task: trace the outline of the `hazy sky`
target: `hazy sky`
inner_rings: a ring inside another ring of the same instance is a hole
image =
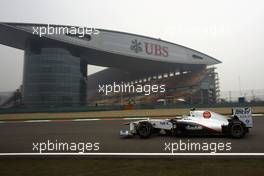
[[[220,81],[221,90],[239,90],[238,76],[241,81],[241,89],[264,89],[264,1],[260,0],[166,0],[159,1],[151,0],[66,0],[47,0],[43,1],[31,0],[0,0],[0,22],[50,23],[51,24],[76,25],[116,30],[145,35],[166,40],[198,50],[222,61],[222,64],[217,65]],[[15,90],[22,82],[23,58],[23,51],[0,45],[0,91],[6,91]],[[89,74],[100,70],[96,67],[89,68]]]

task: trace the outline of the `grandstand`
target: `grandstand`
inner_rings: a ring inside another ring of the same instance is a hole
[[[89,92],[92,92],[91,96],[88,96],[88,101],[90,104],[103,105],[117,105],[140,104],[160,104],[161,102],[164,104],[205,104],[216,103],[219,98],[219,84],[218,75],[215,71],[214,67],[210,68],[202,68],[198,70],[190,71],[181,73],[179,72],[174,72],[164,73],[158,76],[149,77],[136,80],[132,80],[126,83],[135,85],[139,84],[144,85],[146,84],[151,85],[160,85],[162,84],[166,86],[166,91],[163,93],[153,93],[149,95],[144,95],[144,93],[112,93],[107,96],[101,93],[97,92],[98,87],[90,88]],[[122,80],[115,80],[117,81],[122,82]],[[88,81],[89,83],[89,76]]]
[[[116,31],[101,29],[97,29],[91,30],[98,32],[83,35],[70,33],[70,29],[76,29],[82,27],[75,26],[23,23],[0,23],[0,43],[7,46],[25,51],[24,60],[23,82],[21,87],[2,103],[3,106],[9,106],[21,104],[25,107],[44,106],[51,107],[64,106],[97,105],[127,105],[130,107],[135,104],[208,104],[217,102],[219,97],[219,89],[218,76],[213,66],[222,62],[214,58],[196,50],[160,39],[134,34]],[[128,93],[124,92],[112,93],[108,95],[102,95],[98,90],[99,85],[113,84],[114,82],[119,84],[123,83],[131,85],[165,85],[166,92],[153,93],[146,95],[138,92]],[[106,67],[106,69],[88,76],[88,64]],[[43,34],[39,35],[40,30],[48,32]]]
[[[2,108],[6,108],[18,106],[22,104],[22,100],[21,89],[17,89],[16,91],[12,92],[4,92],[0,93],[0,107]]]

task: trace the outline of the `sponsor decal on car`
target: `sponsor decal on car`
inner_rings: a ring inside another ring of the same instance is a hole
[[[201,130],[204,128],[202,126],[196,125],[187,125],[185,128],[185,129],[190,130]]]
[[[205,119],[209,119],[211,117],[211,113],[209,111],[205,111],[203,114],[203,116]]]

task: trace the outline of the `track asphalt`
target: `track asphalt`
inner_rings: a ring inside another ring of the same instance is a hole
[[[99,143],[99,150],[94,151],[94,145],[92,148],[91,152],[112,153],[157,153],[172,152],[167,149],[165,151],[166,144],[177,144],[173,147],[176,149],[180,142],[189,145],[192,143],[199,143],[200,147],[206,143],[214,147],[215,143],[222,143],[225,145],[230,142],[231,150],[223,152],[248,153],[264,153],[264,117],[254,117],[254,126],[246,136],[244,139],[233,139],[225,137],[212,136],[206,137],[177,137],[156,135],[148,139],[140,139],[139,137],[135,137],[127,139],[120,138],[119,133],[120,129],[124,129],[128,127],[123,124],[132,121],[127,119],[119,120],[120,119],[100,120],[91,120],[87,121],[83,120],[79,121],[78,120],[72,121],[40,121],[37,123],[33,121],[25,123],[21,122],[10,122],[0,123],[0,153],[27,153],[38,152],[37,150],[33,150],[34,144],[49,141],[54,143],[65,142],[69,144],[74,143],[93,143],[91,144]],[[186,152],[201,152],[201,150],[190,150]],[[178,149],[173,152],[185,152]],[[224,151],[217,150],[217,152],[222,152]],[[58,151],[62,153],[66,151]]]

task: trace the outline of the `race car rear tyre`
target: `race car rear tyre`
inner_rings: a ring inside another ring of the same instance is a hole
[[[243,122],[239,120],[235,120],[231,122],[230,121],[229,128],[229,132],[231,137],[234,138],[241,138],[245,136],[246,132],[246,128]]]
[[[152,123],[150,123],[146,121],[144,122],[140,122],[137,127],[137,132],[141,139],[142,138],[149,138],[152,133],[153,128],[151,124]]]

